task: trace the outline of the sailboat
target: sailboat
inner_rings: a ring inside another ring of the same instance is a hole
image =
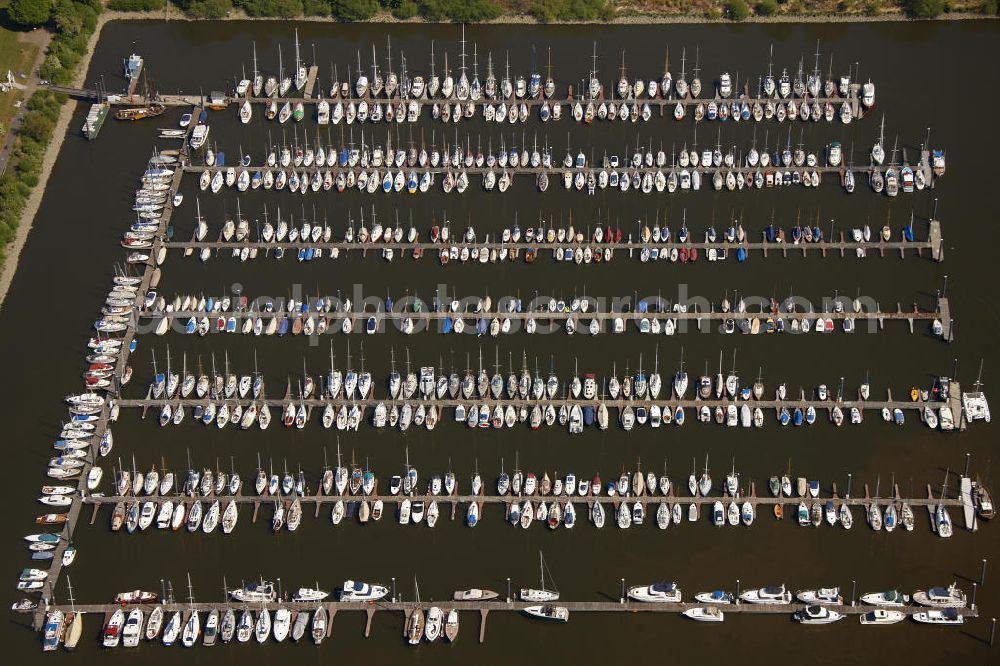
[[[543,551],[539,551],[540,563],[540,588],[521,588],[519,596],[522,601],[533,602],[549,602],[559,600],[559,593],[557,589],[549,590],[545,588],[545,572],[547,568],[544,561]],[[552,577],[550,573],[550,583]],[[552,587],[555,588],[554,582]]]

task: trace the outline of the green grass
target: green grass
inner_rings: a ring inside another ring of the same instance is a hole
[[[18,76],[22,73],[30,75],[30,68],[38,53],[38,45],[32,40],[26,38],[27,34],[9,29],[6,24],[6,10],[7,0],[0,0],[0,78],[5,78],[8,69],[12,72],[17,82],[25,82]],[[4,93],[0,93],[0,125],[2,129],[0,137],[6,136],[11,120],[15,114],[15,105],[21,98],[21,92],[15,89]]]

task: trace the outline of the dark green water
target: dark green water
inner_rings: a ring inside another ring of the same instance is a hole
[[[667,215],[673,230],[684,213],[696,239],[713,220],[720,231],[736,215],[754,235],[772,219],[786,228],[811,216],[842,230],[891,218],[895,231],[914,213],[921,236],[937,197],[946,246],[945,264],[915,258],[753,257],[747,264],[643,265],[620,258],[608,265],[577,267],[551,263],[439,267],[434,257],[386,263],[375,257],[298,264],[292,257],[241,264],[221,256],[206,264],[170,254],[160,291],[222,293],[238,282],[249,296],[348,292],[357,284],[372,295],[416,293],[429,301],[439,284],[463,294],[591,294],[603,297],[689,293],[718,301],[728,290],[762,296],[800,294],[816,302],[833,293],[870,295],[889,310],[896,301],[929,307],[946,274],[957,339],[951,346],[892,322],[882,332],[856,335],[726,337],[715,332],[674,336],[507,336],[496,340],[466,336],[352,336],[351,355],[358,366],[361,347],[380,396],[392,349],[400,366],[407,347],[415,364],[473,367],[522,359],[568,378],[575,367],[602,375],[651,365],[658,347],[661,374],[672,373],[681,355],[694,376],[733,357],[746,383],[761,370],[770,392],[782,380],[794,388],[844,382],[850,395],[868,372],[876,397],[890,387],[897,397],[958,365],[958,377],[969,386],[983,357],[987,387],[999,361],[992,345],[998,318],[991,238],[994,167],[986,162],[1000,147],[989,126],[976,122],[994,104],[1000,77],[977,56],[995,49],[998,33],[994,23],[952,24],[477,28],[466,35],[479,46],[481,75],[488,49],[500,60],[509,49],[512,71],[527,72],[534,43],[541,64],[549,45],[559,90],[587,71],[595,38],[605,83],[616,75],[623,47],[631,75],[659,76],[666,44],[676,77],[681,47],[688,47],[689,69],[697,45],[705,84],[724,69],[754,78],[766,68],[770,42],[778,67],[810,66],[816,39],[837,73],[855,61],[879,85],[876,112],[850,126],[795,123],[810,150],[839,139],[862,163],[885,112],[888,144],[896,134],[912,159],[930,126],[933,144],[947,149],[949,171],[935,190],[890,200],[860,189],[849,197],[838,187],[664,196],[609,192],[590,197],[553,186],[543,196],[521,179],[504,196],[472,187],[465,195],[245,194],[239,204],[249,217],[315,210],[342,234],[348,214],[413,220],[419,229],[446,218],[459,230],[471,220],[481,234],[544,217],[588,227],[600,216],[634,228],[635,220]],[[407,599],[418,576],[422,600],[446,599],[454,588],[524,586],[536,581],[540,547],[565,600],[617,599],[620,581],[676,580],[685,592],[785,582],[791,588],[838,585],[846,590],[911,589],[958,580],[970,594],[983,557],[991,558],[1000,545],[994,525],[941,541],[929,531],[923,511],[913,533],[873,533],[859,522],[857,530],[805,529],[762,515],[751,529],[714,529],[705,521],[660,532],[648,523],[641,529],[512,530],[492,505],[475,531],[443,519],[434,530],[400,527],[391,519],[365,527],[306,516],[298,532],[272,535],[265,521],[252,526],[245,512],[234,535],[110,534],[105,513],[75,533],[80,555],[69,571],[78,601],[101,602],[123,589],[156,589],[167,578],[181,595],[189,572],[198,600],[221,599],[222,579],[281,578],[286,589],[318,581],[328,589],[347,577],[397,582]],[[2,558],[12,574],[27,563],[20,536],[33,531],[34,496],[63,411],[58,399],[79,385],[82,351],[120,251],[136,177],[156,140],[156,126],[171,126],[179,113],[128,126],[109,121],[96,143],[76,134],[86,109],[77,111],[0,319],[9,375],[3,408],[8,426],[10,517]],[[384,478],[401,471],[405,449],[423,479],[452,467],[464,487],[476,464],[490,486],[503,458],[509,472],[516,454],[523,469],[610,478],[639,462],[683,484],[693,459],[709,455],[714,477],[721,480],[733,456],[744,478],[763,484],[791,461],[792,473],[843,485],[895,481],[919,497],[972,454],[972,471],[995,480],[995,427],[979,424],[955,436],[930,432],[911,416],[903,429],[887,426],[873,413],[862,427],[766,428],[750,431],[701,427],[595,431],[571,438],[559,429],[472,432],[451,422],[449,413],[435,431],[379,432],[370,427],[340,437],[341,448]],[[403,618],[380,613],[366,641],[362,615],[340,614],[325,645],[240,645],[191,650],[182,657],[200,662],[365,659],[379,663],[475,660],[493,664],[514,658],[621,663],[633,655],[771,663],[804,656],[815,664],[996,662],[984,641],[1000,598],[993,567],[978,599],[984,617],[957,629],[904,625],[867,629],[848,619],[829,628],[804,628],[783,617],[731,617],[721,626],[698,626],[679,617],[575,615],[567,626],[548,626],[500,612],[490,617],[485,645],[475,643],[477,617],[467,616],[458,642],[408,648],[399,637]],[[122,57],[137,49],[164,92],[221,89],[249,58],[253,39],[263,66],[275,69],[280,39],[286,63],[293,57],[290,25],[142,22],[107,26],[87,78],[117,85]],[[261,457],[278,468],[303,468],[312,483],[337,445],[336,430],[211,431],[190,423],[164,430],[128,411],[115,427],[115,458],[184,469],[188,452],[196,466],[235,465],[247,479]],[[251,372],[255,352],[273,395],[306,364],[315,377],[328,367],[329,339],[311,347],[304,338],[146,336],[135,356],[134,398],[151,375],[150,349],[163,365],[168,343],[173,362],[228,358],[237,372]],[[703,123],[696,140],[692,125],[654,118],[650,123],[514,125],[513,141],[547,140],[560,159],[567,144],[598,155],[631,145],[715,144],[718,125]],[[375,40],[382,49],[384,26],[300,25],[304,57],[343,69]],[[406,51],[411,74],[425,69],[431,38],[457,67],[459,30],[451,26],[393,26],[393,51]],[[231,156],[241,147],[259,159],[268,140],[280,141],[280,128],[259,119],[242,128],[232,114],[214,114],[211,137]],[[98,656],[98,622],[91,618],[77,656],[55,658],[175,663],[182,655],[159,644]],[[6,642],[20,661],[41,659],[37,638],[18,616],[6,624]],[[512,128],[485,127],[479,120],[458,125],[460,140],[507,142]],[[236,196],[201,194],[202,212],[215,232]],[[174,219],[178,237],[187,238],[193,223],[196,182],[185,180],[186,202]],[[755,124],[723,125],[721,144],[748,148]],[[757,141],[785,145],[788,129],[774,122],[756,125]],[[425,121],[412,128],[414,141],[441,139],[441,125]],[[339,366],[346,366],[347,340],[332,336]]]

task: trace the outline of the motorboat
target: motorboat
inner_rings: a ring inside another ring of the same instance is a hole
[[[912,596],[913,602],[923,606],[929,606],[947,608],[958,608],[965,607],[967,602],[965,593],[957,587],[957,583],[953,583],[947,587],[932,587],[925,591],[921,590],[915,591]]]
[[[745,602],[756,604],[789,604],[792,600],[792,594],[783,585],[765,587],[747,590],[740,594],[740,599]]]
[[[830,624],[844,618],[846,615],[838,611],[832,610],[825,606],[819,605],[812,605],[800,610],[795,613],[793,617],[802,624],[811,624],[815,625],[824,624]]]
[[[651,603],[678,603],[682,601],[682,593],[675,583],[671,582],[660,582],[645,586],[636,586],[629,588],[627,594],[628,598],[635,601]]]
[[[709,606],[707,607],[695,607],[685,610],[682,614],[683,616],[696,621],[705,622],[724,622],[724,612],[716,606]]]
[[[384,597],[388,594],[389,590],[383,586],[370,584],[360,581],[345,580],[343,585],[339,591],[339,601],[375,601]]]
[[[564,623],[568,622],[569,610],[565,607],[550,605],[535,605],[526,607],[522,610],[527,616]]]

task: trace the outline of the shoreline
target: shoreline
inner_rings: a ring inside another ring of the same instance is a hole
[[[711,18],[696,14],[642,13],[638,12],[617,16],[611,20],[579,21],[540,21],[527,14],[503,15],[491,20],[479,22],[473,25],[523,25],[556,26],[581,25],[707,24],[737,25],[742,24],[841,23],[924,22],[966,20],[1000,20],[1000,14],[994,15],[975,12],[947,12],[932,18],[914,18],[900,11],[888,11],[882,14],[871,16],[862,13],[852,14],[783,14],[772,16],[758,16],[752,15],[741,21],[734,21],[724,18]],[[105,10],[98,19],[97,35],[106,22],[115,20],[207,21],[245,21],[249,22],[270,21],[350,24],[352,22],[341,22],[329,16],[304,15],[292,18],[251,16],[241,9],[233,9],[227,16],[215,19],[206,19],[188,16],[174,5],[167,4],[164,9],[153,11],[133,11]],[[451,21],[430,21],[418,16],[407,19],[398,19],[388,12],[380,12],[370,18],[352,23],[385,24],[433,24],[438,25],[457,24]]]
[[[766,17],[751,16],[740,22],[689,15],[651,15],[637,14],[619,17],[602,23],[620,25],[653,24],[666,24],[811,23],[842,23],[973,20],[996,20],[1000,17],[973,13],[946,13],[931,19],[913,19],[901,13],[889,13],[876,16],[854,15],[785,15]],[[31,231],[56,160],[69,131],[69,125],[78,103],[70,98],[62,107],[43,161],[38,183],[33,190],[25,206],[14,241],[6,249],[6,258],[0,277],[0,310],[18,269],[20,257]],[[72,84],[78,87],[83,83],[98,41],[105,25],[113,21],[142,20],[177,21],[289,21],[338,23],[329,16],[304,16],[293,19],[274,17],[252,17],[237,9],[225,17],[218,19],[202,19],[189,17],[172,5],[167,5],[165,9],[154,12],[141,12],[106,10],[98,16],[96,27],[89,40],[86,53],[78,65]],[[598,22],[570,21],[543,23],[527,15],[505,15],[483,24],[566,25],[594,25]],[[403,20],[396,19],[390,13],[381,13],[362,23],[422,24],[435,23],[419,17]]]
[[[6,249],[6,258],[0,278],[0,309],[2,309],[19,265],[20,256],[29,236],[46,190],[51,173],[68,133],[69,127],[78,102],[69,98],[62,106],[49,143],[42,161],[42,167],[38,182],[32,191],[27,201],[20,220],[15,238]],[[88,42],[87,50],[80,62],[73,79],[73,85],[77,87],[82,85],[104,26],[111,19],[102,14],[98,18],[97,24]]]

